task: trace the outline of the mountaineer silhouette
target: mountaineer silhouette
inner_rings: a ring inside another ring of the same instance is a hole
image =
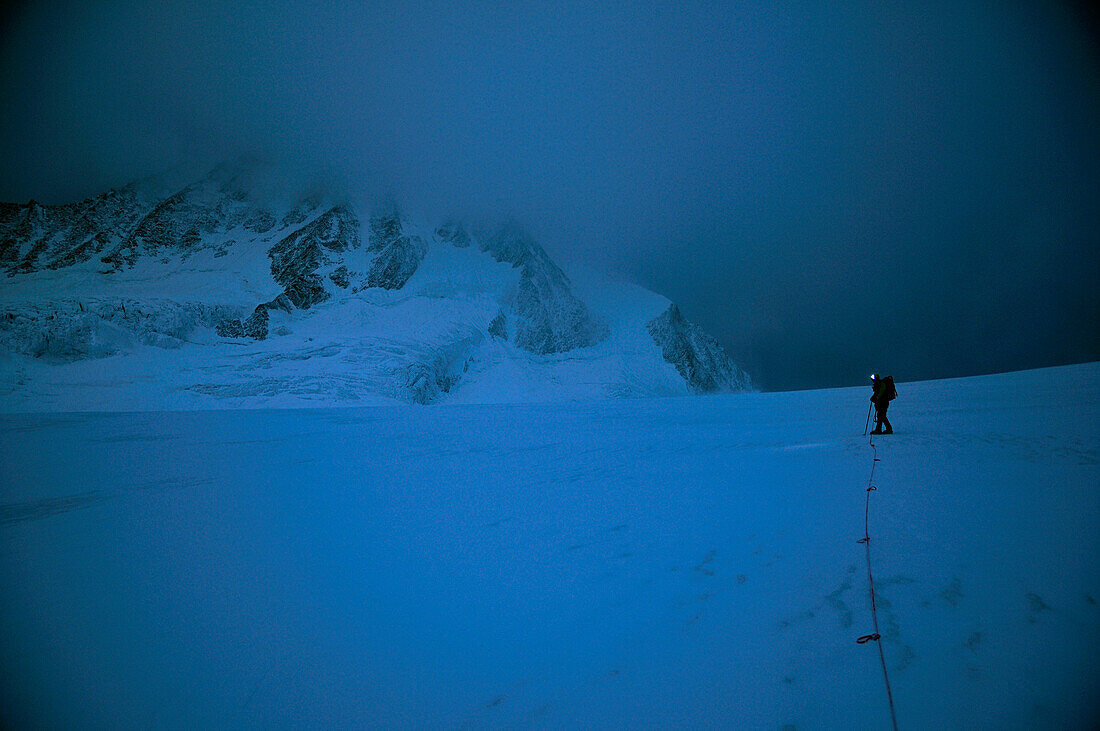
[[[878,374],[873,374],[871,378],[873,389],[870,399],[875,409],[875,427],[871,434],[893,434],[893,428],[887,417],[889,402],[897,397],[893,376],[882,377]]]

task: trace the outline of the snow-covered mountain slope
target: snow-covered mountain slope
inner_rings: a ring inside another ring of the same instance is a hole
[[[346,199],[315,189],[299,195],[274,192],[270,170],[252,158],[221,167],[169,194],[148,180],[73,206],[0,206],[0,288],[0,410],[146,410],[248,406],[347,405],[395,398],[411,402],[543,400],[751,390],[749,379],[707,335],[681,317],[669,318],[671,303],[640,288],[589,277],[575,284],[532,238],[514,223],[468,225],[454,219],[434,223],[412,219],[390,204],[363,213]]]
[[[543,404],[411,406],[397,403],[365,408],[0,416],[0,723],[11,728],[756,728],[843,729],[891,728],[877,645],[855,642],[872,630],[863,534],[869,472],[878,456],[868,516],[883,649],[901,728],[1092,728],[1096,722],[1100,609],[1100,363],[1081,366],[940,382],[900,384],[891,414],[896,433],[869,446],[862,436],[869,389]]]

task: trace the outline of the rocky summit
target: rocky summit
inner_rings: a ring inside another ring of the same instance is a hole
[[[0,203],[0,313],[0,393],[7,408],[17,410],[95,410],[356,404],[395,399],[417,403],[551,400],[742,391],[752,389],[749,378],[708,334],[686,320],[673,303],[645,289],[582,272],[575,283],[524,228],[515,222],[466,221],[452,215],[435,222],[406,214],[396,203],[361,206],[343,195],[315,187],[291,192],[267,166],[253,158],[240,158],[180,186],[149,178],[77,203],[58,205]]]

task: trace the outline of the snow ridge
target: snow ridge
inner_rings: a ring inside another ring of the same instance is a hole
[[[521,277],[515,294],[494,319],[494,332],[527,351],[543,355],[564,352],[597,344],[608,336],[608,326],[600,319],[591,315],[584,303],[573,295],[568,278],[549,258],[543,249],[516,224],[508,222],[485,234],[481,249],[500,261],[521,269]]]
[[[666,311],[648,323],[647,328],[654,341],[660,347],[664,359],[675,366],[694,393],[733,392],[751,390],[751,381],[748,375],[731,360],[715,339],[693,323],[686,320],[676,305],[672,303]]]

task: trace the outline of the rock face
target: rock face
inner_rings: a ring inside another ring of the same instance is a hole
[[[597,344],[608,336],[608,327],[601,319],[591,314],[585,304],[573,295],[568,278],[549,258],[541,247],[515,224],[504,224],[486,233],[480,248],[500,262],[506,262],[521,270],[521,276],[514,296],[491,323],[491,335],[513,340],[516,346],[533,353],[544,355],[568,351]]]
[[[257,159],[243,158],[233,163],[219,166],[202,179],[182,189],[156,205],[137,225],[103,260],[117,269],[127,265],[132,266],[141,257],[162,255],[187,257],[203,249],[213,249],[216,254],[223,254],[230,243],[212,235],[224,234],[239,228],[245,233],[262,234],[272,229],[276,223],[275,215],[251,194],[261,166]]]
[[[666,311],[649,322],[647,328],[654,341],[658,345],[665,360],[673,365],[694,393],[734,392],[752,390],[751,381],[745,372],[733,363],[717,341],[696,325],[686,320],[676,305],[672,304]]]
[[[368,251],[374,253],[375,257],[367,273],[364,286],[369,287],[379,287],[392,290],[402,288],[416,271],[427,252],[427,246],[419,236],[409,236],[402,233],[402,220],[399,212],[393,210],[371,218]]]
[[[242,321],[238,319],[226,319],[217,324],[216,331],[221,337],[236,338],[242,338],[246,337],[261,340],[265,339],[268,335],[270,318],[269,311],[278,309],[290,314],[292,307],[292,302],[287,294],[283,293],[270,302],[259,304],[250,316]]]
[[[437,228],[435,233],[441,240],[450,244],[458,248],[465,248],[470,246],[471,240],[465,228],[461,223],[453,221],[448,221]]]
[[[0,267],[10,274],[46,269],[56,269],[85,261],[98,254],[118,248],[154,205],[156,200],[135,183],[119,190],[113,190],[86,201],[58,206],[44,206],[33,200],[24,205],[0,204]]]
[[[332,208],[309,224],[282,239],[269,250],[272,277],[284,288],[284,293],[295,307],[306,309],[329,298],[319,271],[323,267],[337,266],[330,275],[335,283],[342,275],[346,288],[347,267],[343,265],[336,266],[337,261],[332,255],[360,247],[359,222],[353,211],[345,205]]]

